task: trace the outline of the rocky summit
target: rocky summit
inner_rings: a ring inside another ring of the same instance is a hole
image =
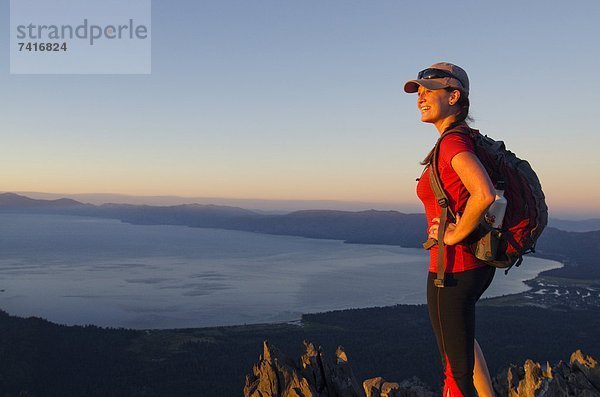
[[[522,367],[511,365],[507,370],[495,377],[493,382],[495,390],[498,396],[519,397],[560,397],[564,396],[585,397],[600,397],[600,367],[595,359],[578,350],[571,355],[568,365],[561,360],[554,368],[548,362],[544,367],[528,359]]]
[[[323,353],[323,349],[307,341],[304,342],[305,350],[299,360],[295,361],[287,357],[278,349],[265,341],[262,354],[246,379],[244,390],[244,397],[435,397],[441,395],[415,377],[398,383],[387,381],[380,377],[365,380],[360,387],[353,374],[343,347],[339,346],[335,353],[335,358],[329,358]],[[511,365],[492,380],[497,397],[600,397],[600,367],[595,359],[578,350],[572,354],[568,363],[560,362],[554,367],[549,363],[543,366],[528,359],[523,366]]]

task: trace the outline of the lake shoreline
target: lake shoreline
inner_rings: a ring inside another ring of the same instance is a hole
[[[78,325],[93,324],[97,326],[133,329],[181,329],[256,324],[273,324],[299,321],[303,315],[339,310],[384,307],[399,304],[425,304],[425,289],[427,253],[421,249],[387,244],[367,244],[327,238],[318,238],[171,225],[136,225],[122,221],[64,215],[5,215],[0,242],[5,258],[0,264],[1,285],[4,310],[24,317],[35,316],[60,324]],[[496,296],[529,291],[525,281],[548,269],[560,267],[561,263],[529,257],[521,268],[511,270],[508,277],[500,277],[500,270],[486,294]]]
[[[538,276],[525,282],[529,289],[523,292],[487,298],[483,298],[478,302],[478,306],[495,307],[524,307],[528,306],[549,309],[563,310],[567,308],[578,310],[600,310],[600,280],[592,280],[588,282],[577,280],[553,277]],[[175,332],[186,331],[184,332],[219,330],[223,329],[236,330],[246,329],[245,330],[270,328],[277,329],[288,326],[301,327],[305,326],[305,317],[315,315],[319,316],[340,313],[350,314],[354,312],[357,314],[375,309],[390,309],[398,306],[407,307],[419,307],[427,304],[398,304],[382,306],[374,306],[331,310],[319,312],[312,312],[302,313],[299,318],[283,321],[265,322],[197,327],[147,328],[137,328],[117,327],[115,328],[132,331],[166,332],[171,331]],[[571,293],[559,300],[549,301],[548,294],[539,293],[542,287],[549,284],[554,288],[584,291],[591,289],[598,292],[596,299],[586,305],[582,305],[580,300],[572,299],[576,294]],[[39,318],[56,325],[70,327],[84,327],[88,325],[72,325],[56,322],[37,316],[26,316],[12,315],[1,307],[0,309],[10,315],[24,319],[31,318]],[[116,327],[104,326],[97,326],[92,324],[92,326],[102,329],[113,329]]]

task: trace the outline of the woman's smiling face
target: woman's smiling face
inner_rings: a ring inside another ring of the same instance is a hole
[[[448,91],[444,89],[431,90],[419,85],[418,91],[417,102],[418,108],[421,114],[421,121],[431,123],[437,126],[441,122],[450,117],[453,117],[456,111],[452,105],[454,105],[458,99],[457,90],[453,91]]]

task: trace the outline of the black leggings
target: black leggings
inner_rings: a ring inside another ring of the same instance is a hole
[[[444,397],[450,389],[450,396],[476,396],[473,380],[474,355],[475,313],[475,304],[490,284],[495,274],[495,268],[488,266],[457,273],[446,274],[445,287],[439,288],[434,285],[434,280],[438,274],[430,272],[427,281],[427,300],[430,319],[437,341],[444,369],[445,378],[444,387]]]

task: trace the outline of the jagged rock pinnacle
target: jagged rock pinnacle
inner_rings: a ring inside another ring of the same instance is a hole
[[[347,354],[342,346],[338,346],[335,355],[335,362],[324,355],[321,348],[316,348],[312,342],[304,341],[305,351],[296,364],[289,360],[276,348],[265,341],[263,347],[263,353],[258,363],[254,365],[252,375],[247,375],[244,390],[244,397],[367,397],[378,396],[435,397],[434,393],[428,390],[422,382],[415,380],[401,384],[386,382],[380,378],[365,381],[364,390],[358,385],[348,361]]]

